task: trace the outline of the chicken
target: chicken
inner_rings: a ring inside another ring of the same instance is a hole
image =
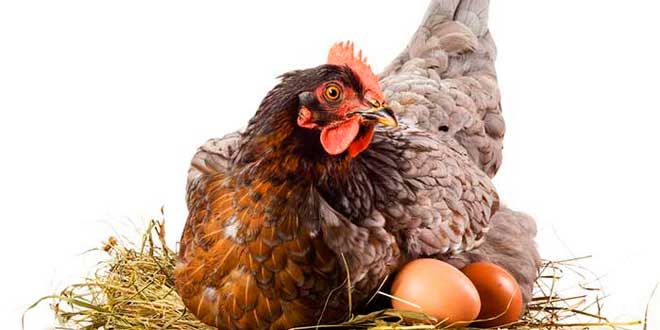
[[[245,131],[209,141],[194,156],[188,178],[187,199],[189,216],[181,238],[179,256],[175,272],[176,288],[188,309],[202,321],[222,329],[280,329],[342,320],[355,309],[363,307],[390,275],[410,260],[421,257],[436,257],[460,267],[476,260],[490,260],[508,269],[521,285],[528,300],[539,257],[533,242],[535,230],[533,219],[502,207],[489,175],[494,175],[501,161],[501,146],[504,129],[493,66],[494,49],[485,25],[487,1],[443,1],[433,1],[422,25],[409,46],[379,79],[350,43],[336,44],[330,51],[326,65],[284,74],[279,84],[267,94]]]
[[[502,162],[502,145],[505,129],[500,103],[500,95],[494,66],[496,48],[488,27],[489,0],[432,0],[422,23],[406,48],[380,75],[385,97],[400,121],[424,130],[450,136],[460,143],[477,165],[491,177],[495,176]],[[454,256],[446,260],[459,268],[476,261],[489,261],[499,264],[515,276],[522,288],[524,301],[529,301],[540,264],[540,258],[534,240],[536,233],[536,222],[526,214],[514,211],[501,205],[499,210],[492,219],[487,237],[483,245],[478,249]]]

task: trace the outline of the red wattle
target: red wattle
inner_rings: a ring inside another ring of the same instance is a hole
[[[358,154],[367,149],[371,142],[374,136],[375,126],[371,125],[366,128],[366,132],[356,139],[351,143],[348,150],[349,154],[354,159]]]
[[[326,152],[331,155],[337,155],[347,150],[358,134],[360,126],[360,119],[356,116],[337,125],[323,128],[320,137],[321,143]]]

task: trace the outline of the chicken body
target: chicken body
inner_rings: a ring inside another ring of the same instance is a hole
[[[428,132],[451,137],[461,145],[479,168],[491,177],[495,176],[502,163],[502,154],[505,125],[501,107],[501,98],[495,70],[496,47],[488,26],[489,0],[432,0],[420,26],[403,52],[380,74],[384,95],[400,121]],[[501,205],[491,220],[486,239],[480,248],[455,255],[445,260],[460,268],[472,262],[489,261],[500,265],[514,275],[522,289],[524,301],[530,301],[541,260],[534,239],[536,232],[536,222],[529,216]]]
[[[450,256],[476,247],[483,239],[489,219],[498,206],[497,195],[487,175],[478,169],[461,147],[452,140],[407,127],[377,131],[370,147],[356,158],[346,155],[332,156],[310,152],[307,139],[298,139],[292,127],[280,128],[264,135],[256,134],[264,120],[285,121],[277,118],[267,108],[260,111],[243,134],[211,142],[196,155],[191,172],[188,200],[190,216],[181,241],[181,263],[177,269],[177,288],[187,306],[203,321],[223,329],[283,329],[295,326],[341,320],[354,307],[366,301],[392,272],[409,260],[422,256]],[[349,306],[345,282],[350,276],[353,306]],[[235,141],[237,148],[233,154],[220,150]],[[285,78],[280,88],[286,89],[289,80],[298,79],[296,75]],[[267,141],[273,145],[264,146],[258,141]]]
[[[188,179],[188,205],[190,214],[181,239],[180,259],[175,272],[177,289],[189,310],[203,321],[222,329],[280,329],[341,320],[367,301],[392,273],[409,261],[421,257],[436,257],[460,267],[468,263],[485,260],[495,262],[509,270],[521,284],[525,298],[529,299],[539,257],[533,242],[535,230],[533,219],[500,206],[498,196],[490,180],[501,163],[501,145],[504,129],[493,66],[494,52],[486,26],[474,28],[475,19],[486,16],[488,1],[440,1],[433,1],[423,23],[407,50],[381,75],[384,96],[403,123],[398,128],[376,128],[368,148],[356,155],[346,152],[334,156],[325,152],[318,131],[300,129],[301,103],[309,101],[306,93],[327,79],[324,72],[345,70],[338,67],[322,67],[288,73],[264,100],[245,131],[209,141],[194,156]],[[355,78],[347,77],[343,83],[353,87],[361,100],[366,97]],[[361,127],[356,139],[369,135]],[[354,74],[344,71],[340,77]]]

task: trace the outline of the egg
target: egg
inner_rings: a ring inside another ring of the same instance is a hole
[[[470,279],[476,288],[479,294],[481,302],[481,311],[476,320],[488,320],[475,322],[472,326],[488,328],[495,327],[515,322],[520,318],[523,309],[522,294],[520,287],[514,277],[501,267],[492,263],[482,262],[478,262],[469,265],[462,269],[463,273]]]
[[[456,322],[463,322],[468,323],[475,320],[480,310],[480,303],[478,291],[468,278],[460,271],[451,265],[436,259],[417,259],[405,265],[396,276],[392,284],[392,306],[396,309],[410,311],[423,312],[440,320],[446,320],[446,324],[452,324]]]

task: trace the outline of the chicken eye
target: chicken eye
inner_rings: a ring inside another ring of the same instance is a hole
[[[325,89],[324,94],[325,98],[329,101],[334,101],[332,102],[339,100],[341,97],[341,90],[339,86],[335,85],[330,85]]]

